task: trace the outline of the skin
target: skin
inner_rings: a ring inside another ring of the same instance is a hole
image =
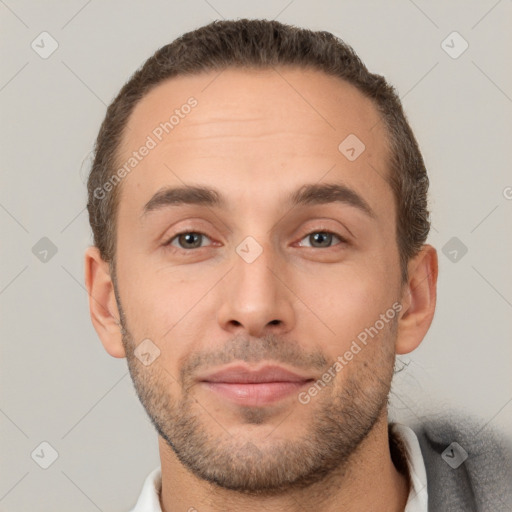
[[[396,231],[396,209],[392,191],[386,180],[388,151],[385,129],[373,104],[349,84],[316,71],[282,68],[258,71],[234,70],[175,78],[159,85],[140,101],[130,119],[118,160],[123,163],[171,113],[193,95],[199,103],[121,183],[117,230],[116,291],[108,266],[94,246],[85,255],[86,278],[92,322],[107,352],[115,357],[126,357],[138,394],[157,428],[162,469],[162,509],[167,512],[194,508],[199,511],[244,510],[403,511],[409,491],[407,478],[396,470],[389,452],[387,402],[395,354],[410,353],[421,343],[432,321],[436,300],[437,258],[435,249],[427,244],[408,264],[408,282],[401,283]],[[237,360],[253,365],[273,362],[317,380],[348,349],[357,335],[375,323],[397,301],[403,309],[307,404],[300,403],[295,394],[264,407],[246,407],[228,402],[198,382],[198,377]],[[187,185],[213,186],[225,196],[226,208],[180,204],[144,213],[144,205],[163,187]],[[351,204],[333,203],[289,207],[288,196],[305,184],[340,183],[357,192],[374,212],[373,218]],[[158,358],[146,367],[133,355],[134,348],[147,337],[161,350]],[[349,134],[355,134],[367,147],[352,163],[337,148]],[[240,257],[235,248],[249,235],[261,246],[262,252],[251,264]],[[180,248],[177,232],[205,233],[201,248]],[[310,235],[327,231],[338,235],[319,247]],[[323,460],[324,471],[314,463]]]

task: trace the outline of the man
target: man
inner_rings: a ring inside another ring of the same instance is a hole
[[[135,388],[159,435],[161,466],[149,475],[134,511],[292,510],[417,512],[433,510],[501,510],[507,496],[499,477],[474,480],[469,431],[463,439],[440,424],[423,431],[388,422],[387,405],[396,354],[408,354],[420,344],[430,326],[435,310],[438,266],[435,248],[425,243],[429,231],[428,180],[422,156],[393,88],[381,77],[370,73],[349,46],[328,33],[303,30],[267,20],[218,21],[185,35],[159,50],[135,73],[110,106],[98,136],[95,159],[89,179],[89,213],[95,245],[86,252],[86,278],[93,324],[108,354],[126,358]],[[470,457],[456,469],[441,457],[445,449],[453,460]]]

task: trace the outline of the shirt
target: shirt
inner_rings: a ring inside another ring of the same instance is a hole
[[[404,446],[411,483],[411,488],[404,512],[428,512],[428,503],[427,478],[425,465],[418,438],[412,429],[404,425],[397,423],[393,423],[392,426],[393,433],[399,437],[402,441]]]
[[[428,501],[426,469],[417,436],[411,428],[401,424],[393,423],[392,425],[393,433],[401,439],[404,445],[411,483],[411,487],[407,503],[404,512],[428,512]],[[162,484],[161,471],[161,467],[156,467],[146,478],[140,495],[135,507],[129,512],[162,512],[159,499]]]

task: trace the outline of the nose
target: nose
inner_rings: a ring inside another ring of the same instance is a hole
[[[242,331],[251,336],[259,337],[269,332],[282,334],[292,330],[295,323],[295,313],[293,308],[294,296],[287,278],[285,262],[279,261],[270,248],[265,248],[261,254],[253,261],[249,263],[236,254],[234,258],[234,268],[226,277],[221,295],[221,305],[216,316],[222,328],[234,334]]]

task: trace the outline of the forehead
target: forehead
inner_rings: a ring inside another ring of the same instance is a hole
[[[120,207],[141,210],[148,199],[162,187],[189,184],[210,185],[226,191],[226,195],[250,200],[255,205],[281,197],[286,190],[292,191],[303,183],[320,182],[325,175],[329,180],[351,185],[363,195],[371,195],[378,211],[380,203],[392,202],[391,191],[385,180],[387,173],[388,148],[384,126],[372,101],[361,94],[355,87],[340,79],[315,70],[279,67],[274,69],[256,70],[229,69],[169,79],[158,85],[139,101],[130,117],[118,153],[119,167],[125,166],[127,173],[121,184]],[[151,147],[143,157],[132,155],[144,146]],[[255,189],[264,191],[260,196]],[[125,165],[131,160],[134,165]]]

